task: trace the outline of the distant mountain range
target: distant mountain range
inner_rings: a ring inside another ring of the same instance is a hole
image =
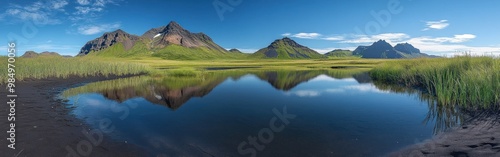
[[[63,55],[58,54],[60,53],[54,52],[47,52],[47,51],[39,53],[32,51],[27,51],[20,57],[25,58],[32,58],[47,56],[65,57],[71,57],[73,56]]]
[[[411,44],[405,43],[398,44],[394,47],[384,40],[380,40],[376,42],[375,42],[370,46],[360,46],[355,49],[352,53],[354,55],[360,56],[363,58],[408,58],[429,57],[437,57],[435,56],[431,56],[424,53],[421,53],[420,50],[412,46]]]
[[[365,58],[405,58],[428,57],[435,57],[420,52],[420,50],[407,43],[397,44],[394,48],[384,40],[380,40],[374,43],[370,46],[360,46],[353,51],[336,49],[323,55],[305,46],[299,44],[293,40],[287,37],[281,39],[277,39],[268,46],[259,50],[252,54],[247,54],[235,49],[227,50],[217,44],[207,35],[203,33],[193,33],[183,28],[177,22],[171,21],[168,25],[150,29],[140,36],[130,34],[120,29],[110,32],[105,33],[101,36],[93,40],[87,42],[81,49],[77,56],[85,56],[122,57],[145,56],[159,57],[165,59],[179,60],[202,59],[233,58],[267,58],[290,59],[312,59],[332,57],[346,57],[355,56]],[[37,56],[34,52],[29,51],[23,56],[28,57]]]

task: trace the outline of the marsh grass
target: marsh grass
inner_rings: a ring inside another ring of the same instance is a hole
[[[52,77],[61,78],[67,78],[70,76],[77,76],[82,77],[102,75],[105,76],[112,75],[116,75],[120,76],[124,75],[133,74],[148,73],[152,69],[145,65],[133,63],[129,63],[118,61],[105,61],[82,58],[44,57],[39,57],[35,58],[16,58],[15,67],[16,80],[21,81],[29,78],[32,79],[40,79]],[[0,57],[0,66],[4,67],[6,68],[0,68],[0,73],[5,74],[0,77],[0,83],[7,83],[7,57]]]
[[[479,109],[488,109],[500,107],[500,60],[488,57],[476,57],[464,56],[462,57],[431,59],[419,59],[401,60],[384,63],[372,69],[370,74],[374,80],[402,84],[411,87],[419,87],[432,95],[436,96],[439,104],[448,105],[457,105]]]

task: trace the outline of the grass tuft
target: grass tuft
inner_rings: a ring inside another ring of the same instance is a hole
[[[150,72],[150,68],[146,65],[116,61],[107,61],[78,57],[74,58],[52,57],[38,57],[36,58],[16,58],[15,66],[15,76],[16,80],[21,81],[29,78],[32,79],[41,79],[53,77],[60,78],[67,78],[70,76],[78,76],[82,77],[91,76],[102,75],[106,76],[111,75],[116,75],[120,76],[125,75],[146,73]],[[7,67],[7,57],[0,57],[0,66]],[[0,78],[0,83],[7,83],[7,76],[3,74]],[[7,74],[7,68],[0,68],[0,73]]]
[[[500,107],[500,60],[489,57],[476,57],[464,56],[462,57],[433,59],[425,58],[393,61],[382,64],[372,69],[370,74],[374,80],[393,83],[403,84],[410,87],[421,87],[427,92],[436,96],[439,103],[446,105],[457,105],[479,109],[487,109]]]

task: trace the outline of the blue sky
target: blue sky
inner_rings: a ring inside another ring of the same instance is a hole
[[[226,48],[238,48],[245,52],[253,52],[268,45],[276,39],[287,36],[304,45],[323,53],[336,49],[353,49],[360,45],[369,45],[379,39],[384,39],[392,44],[407,42],[427,53],[441,55],[452,55],[459,51],[471,51],[476,54],[493,53],[500,54],[500,19],[498,21],[500,1],[494,0],[478,2],[474,1],[430,0],[382,0],[378,1],[368,0],[331,1],[327,0],[222,0],[152,0],[147,2],[136,0],[47,0],[42,1],[22,0],[3,0],[3,4],[0,8],[0,33],[4,44],[15,39],[20,53],[31,49],[38,52],[53,51],[74,56],[86,42],[100,36],[105,32],[121,29],[132,34],[141,35],[151,28],[167,25],[171,21],[176,21],[191,32],[203,32],[211,37],[216,43]],[[7,44],[0,49],[6,49]]]

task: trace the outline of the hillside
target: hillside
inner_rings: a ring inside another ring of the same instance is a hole
[[[130,50],[136,43],[140,39],[138,36],[129,34],[126,32],[120,29],[117,30],[112,32],[110,32],[104,33],[102,36],[88,42],[82,47],[78,55],[79,56],[86,55],[92,52],[97,52],[108,48],[114,45],[119,43],[123,45],[124,50]]]
[[[297,43],[291,39],[287,37],[284,37],[286,38],[276,40],[267,47],[259,50],[255,53],[251,55],[254,57],[261,58],[268,58],[289,59],[301,59],[322,58],[326,57],[313,50],[307,47],[301,45]]]
[[[323,55],[330,57],[349,57],[353,56],[353,52],[349,50],[335,49],[337,50],[335,50],[328,52],[325,54]]]
[[[71,57],[73,56],[61,55],[59,53],[55,52],[49,52],[47,51],[39,53],[32,51],[27,51],[20,57],[24,58],[28,58],[45,57]]]
[[[183,60],[202,59],[233,58],[241,58],[243,55],[229,53],[225,49],[218,45],[207,35],[203,33],[192,33],[182,27],[177,23],[172,21],[168,25],[151,29],[146,32],[141,36],[133,35],[126,32],[120,29],[112,32],[105,33],[100,37],[86,43],[82,48],[78,56],[85,56],[120,57],[147,56],[159,57],[165,59]]]

